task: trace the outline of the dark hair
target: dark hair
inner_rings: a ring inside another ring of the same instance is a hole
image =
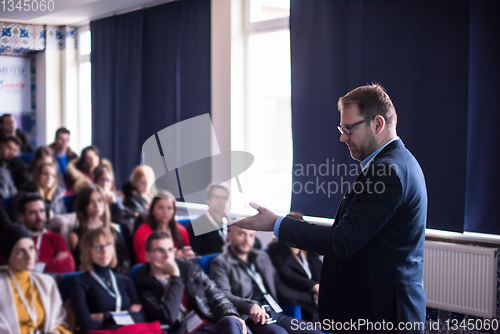
[[[86,156],[87,152],[91,150],[95,152],[99,157],[99,165],[101,164],[101,160],[100,153],[98,149],[95,145],[90,145],[92,146],[85,147],[81,152],[80,158],[78,160],[76,164],[76,168],[81,171],[88,171],[88,166],[85,160],[86,160]]]
[[[154,231],[147,237],[145,245],[146,249],[147,252],[151,252],[151,250],[152,242],[156,240],[171,239],[172,239],[170,233],[165,232],[161,231]]]
[[[70,132],[67,128],[63,127],[61,127],[57,129],[55,135],[56,140],[59,134],[68,134],[69,136]]]
[[[21,140],[16,137],[12,136],[9,136],[5,137],[2,141],[3,144],[6,144],[11,141],[15,143],[17,146],[21,146]]]
[[[5,113],[7,114],[2,114],[4,115],[0,116],[0,126],[3,125],[4,119],[8,117],[13,117],[12,114]]]
[[[397,115],[393,103],[383,87],[377,84],[368,85],[359,87],[349,92],[338,100],[338,109],[341,110],[346,106],[356,104],[359,108],[360,115],[364,118],[374,117],[380,115],[384,118],[388,125],[396,125],[397,121]]]
[[[106,166],[104,165],[100,165],[96,167],[93,173],[93,182],[96,184],[101,175],[105,173],[109,173],[112,177],[112,191],[115,192],[116,190],[115,183],[115,179],[113,171]]]
[[[39,193],[35,192],[30,192],[22,195],[18,202],[18,210],[19,214],[25,214],[27,204],[35,201],[39,201],[44,202],[43,199]]]
[[[53,160],[53,164],[54,162],[55,164],[56,160],[54,153],[49,147],[45,146],[41,146],[36,149],[36,150],[30,163],[28,170],[32,175],[33,173],[39,160],[46,156],[51,156]]]
[[[213,190],[216,189],[222,189],[227,191],[229,195],[230,192],[229,187],[221,183],[217,183],[215,182],[209,184],[206,189],[206,199],[209,200],[212,196]]]
[[[76,201],[75,209],[79,224],[79,229],[82,235],[86,232],[87,228],[87,223],[88,217],[87,212],[87,208],[90,203],[91,196],[94,192],[98,192],[103,199],[104,207],[104,212],[101,218],[104,227],[109,228],[111,223],[110,218],[109,210],[103,193],[101,189],[94,185],[90,185],[83,188],[78,194]]]
[[[175,221],[175,216],[177,212],[176,199],[169,191],[159,190],[155,196],[150,205],[148,218],[148,222],[152,230],[155,231],[158,229],[158,224],[153,214],[155,207],[159,200],[164,199],[171,199],[174,207],[174,212],[171,219],[168,223],[168,228],[171,233],[172,238],[175,244],[176,243],[180,249],[185,246],[185,243],[181,233],[178,228],[178,224],[176,220]]]

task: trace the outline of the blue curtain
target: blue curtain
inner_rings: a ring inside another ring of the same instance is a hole
[[[291,0],[290,22],[292,79],[292,119],[294,162],[292,210],[315,216],[333,217],[341,198],[356,174],[357,162],[351,159],[346,145],[339,142],[337,100],[355,87],[371,83],[378,83],[385,87],[394,102],[398,115],[398,134],[420,163],[425,175],[429,194],[428,227],[453,231],[463,231],[466,193],[466,174],[471,181],[468,145],[468,125],[470,132],[469,47],[471,4],[466,0],[449,1],[349,0]],[[489,109],[487,122],[498,118],[498,112],[494,115],[494,109]],[[489,33],[489,37],[498,36],[498,29]],[[313,167],[306,169],[307,164],[318,166],[315,173]],[[309,188],[302,187],[308,182]],[[481,193],[481,201],[486,199]]]
[[[499,202],[500,178],[496,169],[500,164],[500,158],[497,145],[500,141],[500,132],[498,128],[500,121],[500,79],[500,21],[498,17],[500,10],[500,1],[488,0],[490,1],[471,1],[470,47],[469,90],[469,104],[467,162],[467,184],[465,218],[465,230],[474,232],[500,234],[500,209]]]
[[[92,44],[91,60],[92,64],[92,129],[93,143],[99,147],[103,156],[109,159],[114,163],[117,185],[127,181],[133,167],[140,163],[142,144],[152,135],[166,127],[187,119],[210,112],[210,0],[181,0],[146,9],[91,22]],[[211,170],[207,168],[199,172],[200,182],[206,184],[210,182]],[[200,138],[200,140],[210,140],[210,138]]]

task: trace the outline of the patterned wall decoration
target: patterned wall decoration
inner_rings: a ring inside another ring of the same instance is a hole
[[[63,49],[70,48],[76,48],[76,36],[77,28],[64,26],[56,26],[27,25],[12,23],[4,23],[0,22],[0,55],[26,56],[30,52],[44,51],[46,47],[51,48]]]

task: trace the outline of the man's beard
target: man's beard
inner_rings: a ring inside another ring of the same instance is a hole
[[[30,230],[32,232],[41,232],[44,228],[45,222],[43,221],[37,221],[37,222],[31,225],[27,226],[28,230]]]

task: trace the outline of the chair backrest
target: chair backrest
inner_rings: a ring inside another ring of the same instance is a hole
[[[69,282],[71,277],[74,276],[79,275],[84,273],[84,271],[75,271],[77,272],[73,272],[61,274],[62,280],[59,285],[59,290],[61,298],[63,302],[67,300],[69,297]]]
[[[130,271],[129,275],[132,280],[134,280],[138,270],[139,270],[139,268],[144,264],[140,263],[142,264],[137,264],[132,267]]]
[[[179,217],[177,220],[177,222],[181,225],[186,228],[191,224],[191,220],[190,217],[188,217],[182,216],[184,217]]]
[[[198,265],[202,268],[204,272],[208,275],[210,271],[211,262],[212,262],[214,258],[221,254],[222,253],[213,253],[215,254],[210,254],[200,257],[198,261]]]
[[[75,194],[73,195],[68,195],[63,197],[63,201],[66,208],[66,211],[69,213],[75,212],[75,204],[77,195]]]
[[[33,158],[34,154],[35,153],[21,153],[19,157],[23,160],[23,162],[27,164],[28,165],[30,164]]]

